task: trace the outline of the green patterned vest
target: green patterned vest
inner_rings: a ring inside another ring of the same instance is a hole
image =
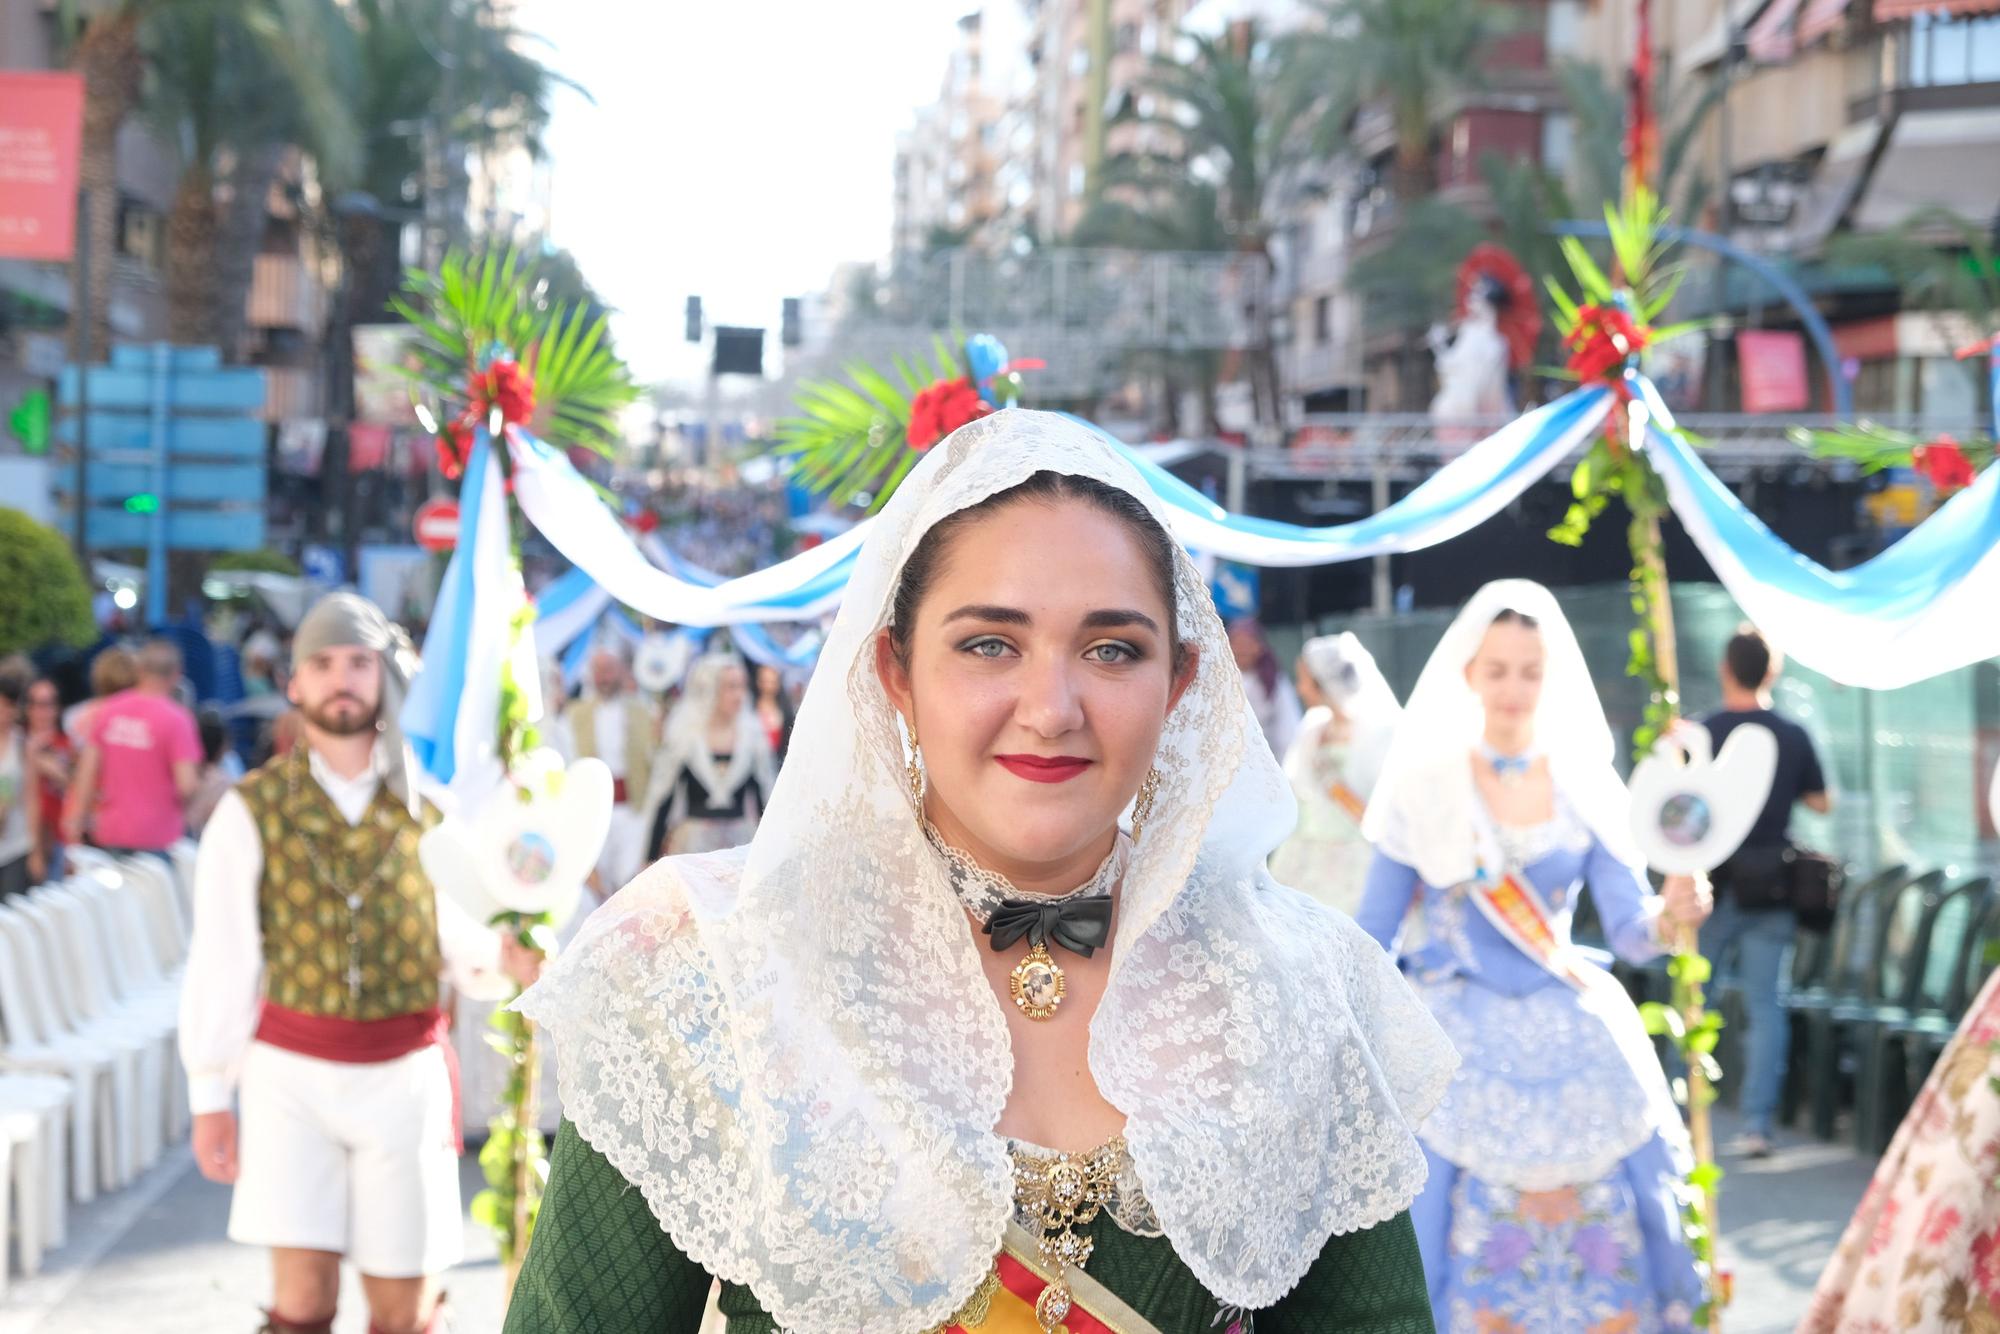
[[[415,819],[383,784],[359,823],[351,827],[310,772],[305,745],[247,775],[237,788],[259,832],[264,859],[259,912],[265,963],[264,996],[273,1004],[314,1016],[373,1021],[422,1012],[438,1005],[442,964],[433,887],[420,869],[417,848],[419,836],[439,820],[427,803]]]

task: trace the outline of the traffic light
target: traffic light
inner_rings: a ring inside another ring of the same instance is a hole
[[[782,345],[787,348],[800,346],[802,342],[801,313],[801,301],[797,298],[784,298],[782,304],[781,335]]]
[[[137,493],[126,498],[123,504],[125,512],[136,515],[149,515],[157,513],[161,507],[158,495],[151,493]]]
[[[703,331],[702,299],[697,295],[688,297],[686,301],[686,317],[685,338],[688,343],[698,343],[702,341]]]

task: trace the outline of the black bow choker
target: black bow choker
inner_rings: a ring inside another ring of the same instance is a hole
[[[949,876],[962,904],[980,920],[995,952],[1001,952],[1026,939],[1031,950],[1011,972],[1010,989],[1015,1004],[1029,1019],[1044,1020],[1054,1016],[1066,993],[1066,977],[1050,952],[1051,944],[1087,958],[1109,942],[1114,909],[1110,889],[1122,874],[1127,854],[1122,840],[1087,884],[1058,897],[1025,896],[1002,877],[980,867],[937,837],[934,831],[926,831],[946,862]]]

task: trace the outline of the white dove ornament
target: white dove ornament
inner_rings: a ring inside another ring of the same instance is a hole
[[[1740,847],[1769,798],[1775,776],[1778,748],[1774,733],[1759,724],[1742,724],[1732,731],[1718,756],[1712,753],[1708,730],[1698,725],[1683,726],[1659,741],[1651,754],[1637,765],[1630,780],[1632,831],[1650,866],[1667,875],[1706,873],[1722,863]]]
[[[549,914],[557,927],[575,908],[580,887],[594,867],[609,829],[614,780],[602,760],[583,758],[565,768],[556,752],[540,749],[521,761],[511,782],[502,784],[468,813],[451,815],[419,840],[419,858],[431,883],[484,923],[500,913]]]
[[[651,694],[660,695],[679,683],[686,672],[691,651],[681,636],[655,632],[647,635],[642,639],[634,655],[633,670],[634,678],[641,689]]]

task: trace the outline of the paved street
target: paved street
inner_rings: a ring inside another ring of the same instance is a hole
[[[261,1254],[225,1241],[228,1191],[200,1179],[184,1149],[163,1162],[142,1184],[73,1217],[72,1240],[36,1280],[19,1283],[0,1309],[0,1334],[233,1334],[254,1331],[268,1282]],[[1727,1260],[1737,1275],[1738,1300],[1725,1325],[1730,1334],[1788,1334],[1868,1177],[1871,1166],[1842,1146],[1793,1138],[1779,1155],[1764,1163],[1727,1162],[1730,1172],[1723,1206]],[[501,1315],[498,1262],[487,1234],[467,1224],[467,1262],[449,1280],[451,1302],[462,1334],[498,1330]],[[350,1275],[336,1334],[363,1334],[367,1326],[358,1287]],[[468,1200],[478,1184],[476,1162],[465,1160],[463,1193]],[[1736,1128],[1726,1112],[1718,1122],[1725,1138]]]

